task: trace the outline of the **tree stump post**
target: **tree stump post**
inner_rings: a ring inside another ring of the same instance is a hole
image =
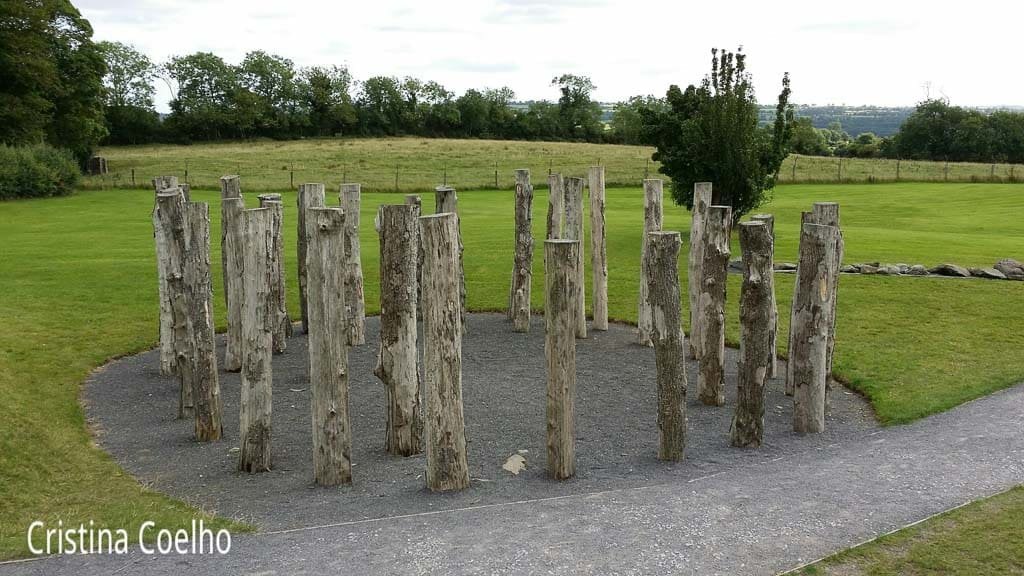
[[[155,249],[157,263],[159,308],[159,340],[160,344],[159,365],[160,374],[164,376],[175,375],[177,362],[174,350],[174,342],[173,313],[167,278],[168,256],[167,235],[162,226],[158,211],[158,204],[156,195],[169,188],[177,188],[177,178],[172,176],[154,178],[152,181],[155,193],[154,206],[151,216],[154,231]],[[172,181],[174,186],[168,186]]]
[[[227,325],[224,358],[225,371],[236,372],[241,369],[241,324],[242,292],[241,279],[243,259],[244,225],[240,215],[245,209],[238,176],[228,175],[220,178],[221,192],[221,257],[223,289],[226,307]]]
[[[703,254],[706,243],[705,231],[708,214],[712,201],[712,182],[699,182],[694,184],[693,203],[691,210],[691,221],[688,269],[688,289],[690,313],[690,338],[689,353],[690,357],[699,360],[700,342],[702,342],[701,331],[700,298],[702,277]]]
[[[325,207],[325,188],[323,183],[307,183],[299,185],[297,197],[297,232],[298,280],[300,296],[300,309],[302,317],[302,326],[303,332],[308,334],[307,305],[307,289],[306,256],[308,240],[310,233],[307,227],[306,212],[308,208]]]
[[[577,317],[576,322],[576,338],[587,338],[585,286],[584,253],[583,245],[584,239],[583,178],[571,177],[564,180],[563,194],[564,206],[564,225],[562,238],[578,241],[579,245],[576,254],[579,261],[575,269],[578,275],[576,286],[577,293],[576,298]]]
[[[340,188],[340,203],[345,213],[345,290],[347,337],[350,346],[365,345],[365,308],[360,236],[361,185],[357,183],[343,183]]]
[[[380,293],[381,303],[379,356],[374,373],[383,383],[386,391],[387,417],[385,447],[388,454],[408,456],[422,452],[423,419],[420,401],[421,386],[417,352],[417,331],[416,314],[419,298],[416,282],[418,273],[417,256],[419,249],[419,208],[414,205],[381,205],[378,214],[380,245]]]
[[[744,272],[740,301],[740,316],[741,340],[737,379],[737,403],[730,431],[731,445],[738,447],[758,447],[763,443],[764,423],[764,397],[765,383],[771,368],[773,282],[772,265],[773,239],[767,223],[757,220],[740,223],[739,230]]]
[[[777,351],[778,327],[778,309],[777,300],[774,287],[774,216],[770,214],[756,214],[751,217],[751,220],[763,222],[771,239],[771,250],[768,273],[771,278],[771,284],[772,288],[770,296],[771,301],[770,304],[771,312],[770,323],[769,340],[770,365],[768,375],[769,379],[778,377],[778,355]]]
[[[576,240],[557,239],[545,241],[545,351],[547,370],[546,428],[547,432],[547,466],[550,476],[559,480],[572,477],[575,473],[575,425],[574,404],[576,384],[576,320],[578,312],[576,300],[578,291],[576,284],[581,280],[577,271],[579,264],[578,252],[582,242]]]
[[[685,399],[687,384],[684,342],[681,314],[681,301],[678,272],[678,256],[681,245],[680,233],[655,231],[648,234],[644,256],[649,298],[653,313],[653,325],[652,340],[655,352],[657,381],[659,443],[658,458],[667,461],[681,461],[685,454]]]
[[[648,235],[652,232],[660,231],[663,223],[663,182],[659,179],[645,179],[643,183],[644,189],[644,218],[641,247],[641,280],[639,285],[637,327],[638,343],[643,346],[652,346],[653,316],[648,294],[646,260],[644,256],[647,250]]]
[[[275,305],[275,311],[273,338],[273,353],[278,354],[283,353],[287,347],[287,339],[291,334],[291,323],[287,310],[284,264],[283,215],[283,206],[280,194],[264,194],[258,196],[261,208],[269,208],[272,214],[271,221],[273,244],[270,256],[271,276],[271,298]]]
[[[219,386],[214,335],[210,247],[210,228],[209,207],[207,203],[187,203],[186,208],[189,235],[184,272],[184,283],[187,296],[189,320],[190,368],[192,375],[191,390],[195,419],[195,437],[200,442],[220,440],[222,433],[222,405]]]
[[[465,313],[466,309],[466,287],[464,265],[464,247],[461,236],[461,221],[458,211],[458,201],[456,189],[446,186],[437,186],[435,190],[435,214],[450,213],[455,214],[458,253],[457,270],[459,281],[460,319],[462,326],[462,332],[465,333],[466,329]]]
[[[794,393],[793,426],[796,433],[815,433],[824,431],[825,420],[829,315],[832,306],[829,288],[837,271],[835,267],[835,254],[838,234],[835,227],[808,223],[802,225],[797,283],[799,287],[796,291],[793,307],[794,324],[791,328],[793,336],[789,360],[792,370]]]
[[[424,353],[423,357],[427,404],[426,439],[427,464],[426,479],[428,488],[433,491],[459,490],[468,487],[469,481],[463,413],[461,360],[462,352],[462,313],[460,297],[459,233],[457,215],[449,212],[420,217],[421,237],[424,244],[423,296],[424,308]]]
[[[551,172],[548,176],[548,205],[546,225],[546,239],[558,239],[563,237],[564,201],[564,182],[561,174]]]
[[[194,414],[194,403],[192,394],[194,377],[191,359],[193,350],[190,340],[189,319],[189,302],[185,274],[186,262],[189,250],[189,229],[186,203],[179,187],[165,190],[157,194],[157,210],[161,228],[166,238],[166,269],[167,295],[172,314],[172,338],[175,362],[175,372],[179,377],[180,384],[178,418],[192,418]]]
[[[241,214],[244,230],[242,280],[243,293],[242,322],[242,358],[240,396],[239,470],[251,473],[263,472],[271,469],[271,431],[273,319],[276,305],[271,298],[271,283],[270,254],[273,243],[272,232],[272,213],[268,208],[244,210]]]
[[[796,319],[796,309],[794,305],[799,297],[799,291],[801,287],[799,282],[794,282],[793,293],[790,315],[790,327],[788,341],[788,346],[789,362],[787,360],[784,391],[786,395],[793,396],[794,392],[794,387],[793,364],[791,361],[795,335],[794,330]],[[812,212],[804,211],[801,214],[801,235],[802,233],[802,225],[810,223],[816,223]],[[799,257],[798,257],[796,276],[799,279]]]
[[[313,466],[315,483],[322,486],[332,486],[352,483],[351,456],[351,430],[348,408],[349,387],[344,280],[346,271],[342,265],[345,255],[345,227],[346,213],[341,208],[313,207],[305,212],[310,233],[306,256],[307,286],[309,361],[313,447]]]
[[[827,382],[827,394],[831,393],[831,377],[835,344],[836,316],[836,309],[838,285],[840,275],[837,271],[841,269],[845,247],[840,222],[840,208],[838,203],[832,202],[819,202],[812,205],[812,214],[816,224],[836,227],[836,249],[833,257],[834,261],[833,265],[837,272],[833,277],[833,282],[828,286],[832,306],[829,313],[828,324],[827,371],[829,378]]]
[[[416,313],[418,319],[422,318],[422,283],[423,249],[420,239],[420,228],[418,224],[418,218],[423,215],[422,208],[422,201],[419,195],[411,194],[405,196],[405,205],[414,206],[415,210],[416,224],[413,232],[416,237],[417,255],[416,282],[417,293],[419,298],[416,304]]]
[[[706,241],[703,253],[701,291],[699,299],[701,329],[700,333],[702,340],[699,344],[698,356],[699,360],[698,379],[699,399],[706,405],[720,406],[724,404],[724,366],[725,310],[728,262],[731,254],[729,241],[732,212],[730,206],[711,206],[708,211],[704,234]]]
[[[608,281],[607,254],[605,232],[605,174],[603,166],[593,166],[589,168],[588,181],[590,196],[592,296],[593,302],[592,312],[594,317],[591,324],[592,329],[604,331],[608,330]]]
[[[532,210],[533,190],[530,180],[530,172],[526,169],[516,169],[515,174],[515,232],[514,259],[509,299],[508,316],[513,323],[513,332],[529,332],[531,311],[530,305],[531,293],[533,247],[532,226]]]

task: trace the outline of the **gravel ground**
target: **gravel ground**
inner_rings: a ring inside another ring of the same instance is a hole
[[[432,494],[424,488],[425,457],[395,458],[384,453],[384,388],[371,372],[376,360],[379,319],[367,318],[367,345],[350,349],[350,412],[353,429],[353,486],[342,488],[323,488],[312,485],[310,416],[306,340],[302,334],[289,339],[287,353],[274,357],[273,471],[254,475],[236,473],[239,374],[220,373],[225,415],[225,439],[203,445],[192,440],[192,422],[176,420],[177,380],[158,375],[156,350],[117,360],[94,373],[83,390],[83,403],[100,445],[140,482],[206,510],[255,524],[262,530],[279,530],[467,507],[680,482],[761,464],[784,456],[811,452],[861,439],[878,428],[866,403],[857,395],[837,387],[825,434],[800,437],[790,431],[792,401],[781,393],[782,380],[771,381],[766,397],[766,444],[758,450],[730,448],[727,436],[735,399],[736,351],[727,349],[726,369],[727,405],[709,408],[696,402],[696,364],[689,365],[687,460],[675,465],[655,459],[657,443],[654,350],[635,345],[633,327],[613,324],[608,332],[595,332],[577,344],[577,478],[556,483],[545,474],[545,390],[543,318],[535,317],[530,334],[514,334],[502,314],[472,314],[463,346],[463,389],[472,487],[456,494]],[[509,456],[519,452],[527,459],[527,467],[517,477],[501,468]]]

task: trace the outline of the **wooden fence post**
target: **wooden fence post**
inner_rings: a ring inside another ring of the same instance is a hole
[[[345,270],[341,264],[345,256],[345,222],[347,215],[341,208],[313,207],[305,212],[310,234],[306,253],[307,291],[309,368],[313,445],[313,460],[314,480],[317,485],[331,486],[352,483],[351,456],[351,431],[348,408],[348,359],[344,284]]]
[[[705,233],[708,214],[712,201],[712,184],[708,182],[699,182],[694,185],[692,214],[691,219],[689,256],[688,265],[688,287],[690,322],[689,354],[691,358],[699,359],[699,345],[702,340],[701,331],[700,299],[702,274],[703,254],[706,241]]]
[[[275,306],[275,312],[273,336],[273,352],[279,354],[284,352],[287,347],[287,339],[291,334],[291,323],[287,310],[284,264],[283,219],[283,206],[280,194],[264,194],[258,196],[261,208],[268,208],[271,212],[271,232],[273,243],[270,255],[271,279],[271,299]]]
[[[589,168],[588,183],[590,194],[591,257],[593,311],[592,329],[604,331],[608,329],[608,281],[607,254],[605,232],[605,172],[603,166],[593,166]]]
[[[456,189],[446,186],[435,187],[435,214],[448,213],[455,214],[457,240],[456,245],[458,250],[457,271],[459,282],[460,318],[463,334],[466,330],[466,322],[465,318],[466,308],[466,288],[463,253],[464,247],[461,236],[461,221],[458,211],[458,201]]]
[[[576,270],[579,277],[576,284],[577,296],[576,338],[586,338],[587,334],[585,303],[584,248],[583,250],[584,232],[583,207],[583,178],[571,177],[564,180],[563,193],[565,222],[563,232],[563,239],[579,241],[579,247],[576,253],[579,261]]]
[[[770,321],[769,344],[770,362],[769,373],[769,378],[776,378],[778,374],[777,361],[778,317],[778,309],[777,300],[774,287],[774,216],[771,214],[756,214],[751,217],[751,220],[763,222],[772,241],[770,246],[771,252],[769,256],[769,265],[767,273],[770,277],[771,283],[770,305],[771,311]]]
[[[268,208],[249,209],[241,213],[244,230],[242,281],[243,292],[242,325],[242,360],[240,394],[239,470],[251,473],[271,470],[272,338],[275,305],[270,298],[271,287],[269,254],[272,246],[272,213]]]
[[[165,272],[167,285],[167,295],[172,314],[172,336],[175,364],[174,372],[178,375],[180,384],[178,418],[192,418],[194,414],[194,404],[192,394],[194,376],[192,372],[191,357],[192,353],[189,330],[189,305],[185,274],[189,237],[186,202],[179,187],[165,190],[157,194],[157,210],[161,228],[167,241]]]
[[[427,463],[426,479],[428,488],[433,491],[459,490],[468,487],[469,480],[463,412],[461,359],[462,353],[462,308],[460,298],[459,232],[457,214],[446,212],[420,218],[422,240],[424,244],[423,296],[424,308],[424,351],[423,356],[427,403],[426,441]]]
[[[575,428],[574,403],[576,383],[576,360],[575,347],[578,283],[581,279],[576,269],[579,264],[578,252],[582,242],[576,240],[553,239],[545,241],[545,349],[547,372],[546,428],[547,432],[547,466],[549,474],[556,479],[571,478],[575,473]]]
[[[758,447],[763,443],[764,423],[764,393],[766,380],[769,376],[772,362],[771,349],[773,325],[773,283],[772,268],[773,238],[767,222],[754,220],[739,224],[739,235],[742,253],[744,274],[740,300],[740,317],[741,343],[737,374],[737,403],[730,431],[731,445],[738,447]]]
[[[835,344],[836,314],[837,292],[841,266],[845,248],[840,221],[840,207],[838,203],[832,202],[819,202],[813,204],[812,211],[814,223],[827,226],[833,226],[836,230],[836,249],[833,255],[833,266],[837,272],[831,276],[832,281],[828,287],[830,294],[831,307],[829,313],[828,319],[827,374],[831,375],[832,369]],[[827,395],[831,389],[831,377],[827,381]]]
[[[159,307],[159,339],[160,343],[159,366],[160,374],[166,376],[175,375],[177,363],[174,350],[173,313],[169,290],[167,286],[168,246],[168,236],[163,228],[159,214],[157,197],[154,196],[154,206],[151,216],[154,232],[155,248],[157,263]],[[172,189],[177,186],[177,178],[171,176],[152,179],[155,195],[159,194],[169,188],[168,183],[172,181],[175,183]]]
[[[508,316],[513,322],[513,331],[518,332],[528,332],[530,327],[531,305],[532,260],[534,243],[532,235],[532,210],[533,190],[530,180],[530,172],[526,169],[516,169],[515,174],[515,230],[514,259],[509,298]]]
[[[325,186],[320,183],[307,183],[299,185],[297,197],[297,234],[298,278],[300,297],[300,306],[303,332],[308,334],[307,305],[307,289],[306,256],[308,239],[310,234],[307,225],[306,212],[308,208],[325,207]]]
[[[793,362],[787,360],[784,390],[786,395],[791,396],[794,394]],[[791,361],[795,335],[794,328],[796,320],[796,307],[791,305],[790,316],[790,327],[788,341],[788,350],[789,358]],[[801,231],[804,224],[811,223],[816,223],[812,212],[806,211],[801,211]],[[791,302],[795,303],[799,297],[799,291],[801,287],[799,282],[794,282],[793,294]],[[799,278],[799,254],[798,256],[796,275]]]
[[[245,209],[238,176],[229,175],[220,178],[221,190],[221,257],[223,288],[227,314],[227,329],[224,358],[224,369],[230,372],[238,372],[241,368],[241,337],[242,293],[241,278],[243,261],[244,239],[244,223],[240,215]]]
[[[418,219],[422,214],[422,200],[419,195],[411,194],[405,196],[405,204],[415,207],[415,216],[417,224],[413,228],[413,233],[416,237],[417,255],[416,284],[418,299],[416,305],[416,310],[417,318],[422,318],[422,283],[423,249],[420,239],[420,227],[418,223]]]
[[[345,213],[345,292],[347,335],[349,345],[353,346],[365,344],[365,309],[360,236],[361,185],[357,183],[342,183],[340,190],[340,203]]]
[[[685,400],[687,384],[683,329],[681,323],[681,300],[678,273],[678,256],[681,245],[680,233],[655,231],[648,233],[645,254],[648,294],[653,313],[653,325],[652,340],[656,358],[658,410],[657,421],[660,439],[658,459],[677,462],[685,457]]]
[[[184,270],[185,289],[187,295],[189,322],[189,358],[192,376],[191,389],[195,419],[195,437],[200,442],[220,440],[222,433],[222,404],[220,395],[214,335],[210,248],[210,230],[209,207],[207,203],[187,203],[186,208],[187,225],[189,237]]]
[[[564,204],[564,183],[561,174],[552,173],[548,173],[548,206],[546,228],[546,239],[555,239],[562,238],[563,234]]]
[[[420,401],[421,387],[417,350],[417,334],[416,313],[419,299],[417,287],[419,240],[419,206],[408,205],[380,205],[378,213],[380,248],[380,293],[381,303],[379,356],[374,373],[384,384],[387,400],[386,451],[391,454],[405,456],[421,453],[423,424]]]
[[[720,406],[724,404],[724,359],[725,313],[727,270],[731,253],[729,240],[732,215],[731,206],[710,206],[705,224],[705,235],[706,241],[703,253],[701,291],[699,302],[701,317],[698,381],[699,398],[706,405]]]
[[[653,318],[648,292],[646,262],[645,256],[647,249],[648,235],[652,232],[660,231],[663,223],[663,182],[659,179],[644,179],[643,184],[644,196],[643,200],[644,216],[641,247],[641,270],[638,297],[638,310],[637,321],[638,343],[643,346],[652,346]]]

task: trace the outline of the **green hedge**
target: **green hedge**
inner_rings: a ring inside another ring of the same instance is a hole
[[[69,152],[44,144],[28,146],[9,146],[0,144],[0,200],[19,198],[62,196],[70,194],[74,189],[80,175],[79,167]]]

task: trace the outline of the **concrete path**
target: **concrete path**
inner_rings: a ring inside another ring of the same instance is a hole
[[[229,555],[200,557],[92,556],[54,557],[24,563],[0,565],[0,574],[150,574],[179,576],[183,574],[621,574],[774,574],[966,502],[1024,483],[1024,386],[1018,386],[913,424],[880,430],[852,444],[828,446],[720,474],[660,485],[497,504],[289,531],[236,537]]]

